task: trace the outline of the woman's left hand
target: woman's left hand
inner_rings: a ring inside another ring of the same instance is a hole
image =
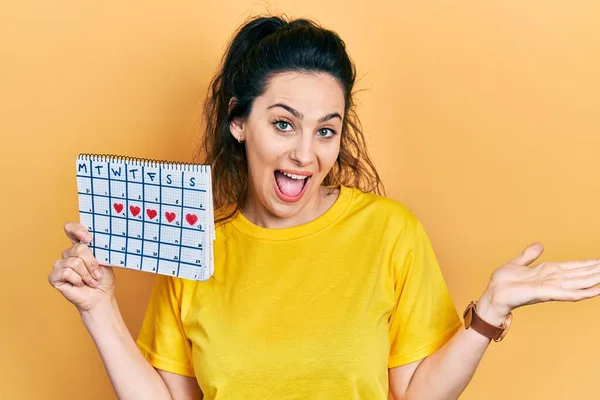
[[[477,304],[477,311],[480,316],[489,323],[498,326],[511,311],[521,306],[550,301],[565,301],[574,302],[595,297],[600,295],[600,287],[596,287],[600,282],[600,259],[560,262],[545,262],[535,266],[529,266],[543,253],[544,247],[539,243],[533,243],[524,250],[522,254],[494,271],[487,287]]]

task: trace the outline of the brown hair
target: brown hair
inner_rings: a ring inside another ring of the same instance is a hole
[[[356,69],[346,51],[344,43],[336,33],[318,26],[315,22],[304,19],[287,21],[280,17],[256,17],[243,24],[236,32],[223,57],[219,71],[210,84],[204,107],[204,118],[205,130],[197,156],[203,164],[211,164],[214,204],[215,209],[221,213],[216,216],[216,223],[225,221],[234,216],[246,200],[248,185],[248,172],[245,146],[237,142],[230,133],[229,126],[233,118],[248,116],[255,98],[263,94],[269,79],[278,73],[291,71],[308,72],[325,72],[336,78],[344,90],[345,102],[345,114],[342,126],[340,150],[336,163],[324,179],[323,184],[329,186],[341,184],[368,192],[383,193],[383,185],[368,152],[359,119],[355,111],[352,91],[356,77]],[[235,104],[230,109],[229,104],[231,98],[237,98]]]

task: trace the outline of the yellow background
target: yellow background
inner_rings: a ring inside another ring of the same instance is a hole
[[[197,124],[205,88],[234,29],[251,14],[268,11],[313,17],[340,33],[359,68],[360,112],[374,157],[388,189],[388,195],[410,206],[428,229],[458,310],[480,295],[492,270],[515,256],[531,241],[540,241],[547,247],[541,261],[599,257],[600,77],[600,5],[597,1],[393,2],[318,0],[263,2],[231,1],[74,1],[23,0],[4,2],[0,11],[0,111],[2,195],[2,281],[0,314],[0,399],[102,399],[115,398],[98,355],[74,308],[48,285],[46,278],[53,262],[68,244],[62,233],[63,222],[78,218],[74,159],[79,152],[112,153],[143,157],[190,161],[198,141]],[[462,399],[596,399],[600,358],[599,299],[574,304],[550,303],[517,309],[511,331],[504,342],[492,345]],[[137,335],[154,276],[119,270],[117,295],[130,332]]]

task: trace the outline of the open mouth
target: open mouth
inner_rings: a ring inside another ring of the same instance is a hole
[[[302,175],[279,170],[274,171],[275,183],[275,191],[280,199],[287,202],[296,202],[301,198],[305,191],[308,183],[312,176],[304,174]]]

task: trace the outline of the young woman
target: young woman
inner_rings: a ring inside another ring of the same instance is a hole
[[[213,81],[205,109],[206,128],[202,162],[212,164],[215,205],[220,210],[215,247],[215,274],[204,283],[158,275],[138,341],[134,340],[124,324],[114,296],[113,270],[100,266],[85,243],[91,241],[91,233],[78,223],[66,223],[65,230],[73,244],[54,265],[48,281],[76,306],[99,351],[119,399],[281,399],[285,398],[332,399],[455,399],[465,389],[491,340],[499,341],[508,330],[513,308],[544,301],[576,301],[600,295],[600,260],[532,264],[543,251],[538,242],[527,247],[522,254],[494,271],[480,298],[466,308],[464,326],[449,295],[430,242],[421,222],[402,205],[380,195],[380,179],[367,153],[352,97],[356,71],[339,36],[307,20],[286,21],[276,16],[252,19],[239,29],[226,52],[219,73]]]

